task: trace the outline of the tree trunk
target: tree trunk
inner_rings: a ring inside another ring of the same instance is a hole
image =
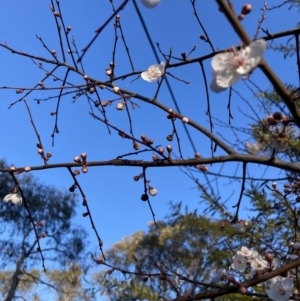
[[[15,271],[12,277],[12,280],[10,288],[6,297],[4,300],[5,301],[11,301],[13,298],[17,289],[18,285],[20,280],[19,277],[22,273],[22,266],[26,257],[26,253],[24,252],[23,252],[21,257],[17,262]]]

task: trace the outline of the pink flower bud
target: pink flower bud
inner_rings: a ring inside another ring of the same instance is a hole
[[[157,150],[159,154],[163,155],[164,154],[164,150],[163,147],[159,147]]]
[[[167,145],[167,147],[166,148],[169,153],[173,152],[172,151],[172,146],[171,145]]]
[[[87,153],[83,152],[82,154],[81,152],[81,157],[84,161],[87,157]]]
[[[243,5],[242,9],[241,14],[245,14],[243,15],[249,14],[252,10],[252,5],[250,4],[247,4]]]
[[[81,164],[82,161],[81,160],[79,156],[77,156],[74,158],[74,162],[79,163],[77,164]]]
[[[114,87],[113,90],[115,93],[119,93],[120,92],[120,88],[118,87]]]

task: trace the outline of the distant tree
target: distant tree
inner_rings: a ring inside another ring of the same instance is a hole
[[[191,294],[199,291],[199,283],[209,281],[213,275],[213,271],[229,263],[229,255],[226,249],[226,235],[234,234],[233,229],[223,229],[218,222],[206,216],[199,216],[196,211],[181,213],[181,204],[172,205],[171,214],[163,221],[157,221],[158,228],[152,222],[147,233],[139,231],[117,243],[106,252],[107,263],[113,267],[94,276],[102,288],[102,292],[109,296],[113,300],[170,300],[176,296],[176,290],[179,289],[182,294]],[[191,280],[189,282],[183,281],[179,284],[177,274]]]
[[[63,274],[70,272],[70,263],[77,263],[77,270],[75,278],[79,281],[78,275],[83,272],[79,268],[86,249],[86,239],[87,233],[81,226],[73,224],[71,220],[75,217],[76,197],[72,192],[65,192],[53,187],[42,184],[36,179],[29,174],[19,176],[18,180],[21,185],[29,209],[36,227],[33,227],[27,212],[24,206],[19,206],[10,202],[1,202],[0,229],[0,245],[1,249],[0,258],[1,267],[0,280],[0,292],[2,296],[2,300],[8,301],[19,296],[30,293],[39,291],[42,283],[46,284],[41,265],[42,261],[41,254],[38,249],[38,241],[34,232],[34,228],[37,230],[39,241],[43,248],[42,254],[45,258],[45,267],[50,270],[54,268],[61,269]],[[16,189],[11,177],[7,174],[1,172],[0,177],[0,199],[2,200]],[[60,294],[69,293],[70,289],[65,290],[65,283],[62,285],[57,281],[54,286],[51,281],[55,279],[53,272],[51,272],[52,277],[46,277],[51,280],[47,288],[53,287],[59,290]],[[76,291],[79,284],[77,281],[74,285]],[[2,161],[0,166],[4,167],[5,163]],[[76,300],[74,297],[67,300]],[[72,285],[72,281],[68,284]],[[39,285],[38,290],[36,285]]]
[[[151,223],[147,233],[139,231],[117,243],[106,252],[107,261],[95,259],[97,263],[107,267],[94,277],[102,289],[101,292],[114,301],[119,300],[191,300],[192,296],[196,296],[200,299],[205,299],[205,293],[212,292],[222,287],[229,290],[233,287],[229,275],[237,280],[247,278],[254,271],[249,262],[244,271],[236,271],[233,266],[233,257],[244,247],[257,251],[260,256],[260,260],[265,263],[270,262],[270,267],[276,267],[277,262],[281,267],[291,261],[298,253],[296,246],[287,243],[296,240],[295,232],[298,227],[293,210],[298,201],[294,198],[283,196],[274,183],[269,189],[270,193],[253,184],[244,194],[249,200],[247,208],[249,215],[248,221],[242,220],[236,224],[231,222],[235,218],[223,211],[223,219],[218,220],[186,210],[182,213],[181,204],[172,205],[171,214],[163,221],[158,221],[157,226]],[[268,298],[261,286],[255,286],[245,296],[233,292],[217,297],[217,300],[251,300],[262,297]],[[212,196],[205,198],[210,204],[211,211],[216,211],[218,200]],[[257,268],[257,276],[264,273],[267,267]],[[284,185],[293,189],[297,183],[291,184]],[[267,261],[271,253],[274,260]],[[217,274],[224,270],[223,277]]]

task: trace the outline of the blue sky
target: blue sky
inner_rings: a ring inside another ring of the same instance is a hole
[[[41,101],[39,105],[33,99],[57,95],[56,91],[34,92],[26,98],[46,151],[51,151],[53,155],[49,163],[72,162],[74,157],[86,151],[89,161],[109,160],[133,150],[131,142],[120,138],[116,132],[108,133],[106,127],[89,116],[90,108],[84,96],[73,102],[71,95],[62,98],[58,124],[60,132],[55,138],[54,148],[50,137],[54,126],[54,118],[49,113],[55,110],[56,99]],[[143,171],[139,168],[119,167],[94,167],[86,174],[81,174],[78,179],[87,197],[95,224],[106,248],[124,237],[140,229],[145,229],[152,218],[148,205],[139,199],[144,190],[142,181],[134,182],[133,177]],[[44,57],[52,58],[36,37],[40,36],[48,47],[57,50],[59,60],[61,55],[56,27],[48,1],[30,0],[2,1],[0,16],[0,41],[17,50]],[[164,0],[154,9],[147,9],[137,0],[140,9],[154,43],[159,42],[162,51],[167,54],[172,46],[174,56],[179,57],[182,52],[188,53],[197,43],[197,49],[191,54],[191,58],[211,53],[210,46],[198,38],[203,33],[192,13],[192,7],[189,1],[177,0]],[[16,166],[35,166],[43,163],[36,151],[37,138],[29,121],[29,117],[23,102],[18,103],[8,110],[9,104],[21,97],[12,90],[0,91],[0,138],[1,157]],[[150,200],[157,219],[162,219],[168,212],[168,202],[182,202],[192,209],[199,208],[199,213],[204,208],[199,206],[199,194],[193,182],[178,168],[147,169],[147,177],[159,193]],[[73,27],[70,36],[74,36],[78,49],[83,49],[94,35],[94,31],[102,25],[113,12],[109,1],[60,1],[65,25]],[[208,126],[206,94],[199,64],[195,64],[169,70],[175,76],[192,82],[188,85],[168,77],[182,113],[203,125]],[[120,12],[122,28],[136,71],[143,71],[157,61],[144,34],[141,24],[130,0],[125,9]],[[38,68],[30,59],[18,56],[0,47],[0,86],[33,87],[44,75],[44,71]],[[155,140],[154,145],[161,145],[165,147],[168,143],[165,138],[172,130],[171,124],[164,113],[141,101],[132,99],[140,107],[131,111],[134,132],[138,137],[143,134]],[[215,48],[224,49],[241,43],[224,16],[219,11],[215,1],[198,1],[196,5],[199,16]],[[105,71],[111,61],[114,38],[114,29],[111,21],[84,57],[83,62],[86,74],[103,81],[108,80]],[[280,10],[269,11],[262,27],[273,33],[294,28],[299,20],[297,10],[289,11],[284,7]],[[294,58],[282,62],[282,55],[268,50],[264,56],[284,82],[297,83],[297,70]],[[34,172],[43,182],[67,190],[73,183],[65,168]],[[152,98],[156,90],[156,83],[148,83],[141,79],[131,82],[136,76],[115,83],[123,88]],[[226,122],[228,118],[227,103],[228,91],[220,94],[210,93],[212,116]],[[253,11],[242,22],[250,36],[254,37],[264,1],[253,0]],[[233,125],[247,127],[252,122],[240,114],[240,109],[247,113],[249,109],[237,96],[233,96],[232,103]],[[132,71],[120,37],[117,46],[115,72],[117,76]],[[129,124],[125,111],[117,111],[114,103],[107,110],[108,121],[129,133]],[[204,156],[210,156],[210,142],[194,130],[190,129],[191,136],[198,151]],[[223,180],[219,187],[224,200],[234,193],[230,200],[232,204],[236,202],[240,187],[237,183],[229,185],[229,180]],[[186,136],[181,122],[177,119],[176,124],[179,133],[184,158],[193,157],[194,152]],[[85,208],[79,206],[76,222],[82,224],[90,233],[91,248],[96,246],[96,240],[87,218],[80,217]],[[256,107],[259,115],[263,117],[253,96],[241,81],[233,87]],[[159,96],[160,101],[171,108],[175,107],[164,83]],[[263,89],[271,87],[260,71],[256,70],[251,78]],[[216,126],[214,131],[222,134],[231,141],[235,140],[230,131]],[[68,80],[79,85],[85,83],[80,76],[72,75]],[[212,79],[209,59],[204,64],[208,81]],[[129,158],[151,160],[152,152]],[[100,91],[101,100],[112,99],[112,95],[105,91]],[[59,83],[49,80],[44,83],[46,87],[55,87]],[[209,166],[209,171],[218,172],[222,166]],[[238,167],[233,164],[222,170],[229,172]],[[240,1],[233,1],[237,12],[241,7]],[[177,156],[177,150],[175,139],[171,144]],[[198,173],[199,181],[205,183],[203,175]],[[63,77],[65,70],[61,70],[56,75]],[[49,71],[53,67],[43,64],[44,68]],[[272,6],[283,2],[273,0]],[[115,7],[122,1],[115,0]],[[66,59],[71,65],[71,57]]]

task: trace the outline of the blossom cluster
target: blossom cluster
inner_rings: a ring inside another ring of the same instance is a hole
[[[253,278],[276,269],[279,268],[280,264],[278,259],[274,257],[272,253],[268,253],[264,256],[259,255],[257,251],[253,250],[249,250],[247,247],[243,246],[233,257],[233,262],[230,268],[236,271],[241,273],[245,273],[245,278]],[[265,282],[264,285],[265,290],[269,298],[275,301],[287,301],[291,297],[293,293],[292,289],[294,284],[292,279],[288,277],[277,276]],[[215,274],[212,280],[214,282],[227,280],[228,282],[237,283],[234,278],[231,272],[224,269],[218,269]]]

